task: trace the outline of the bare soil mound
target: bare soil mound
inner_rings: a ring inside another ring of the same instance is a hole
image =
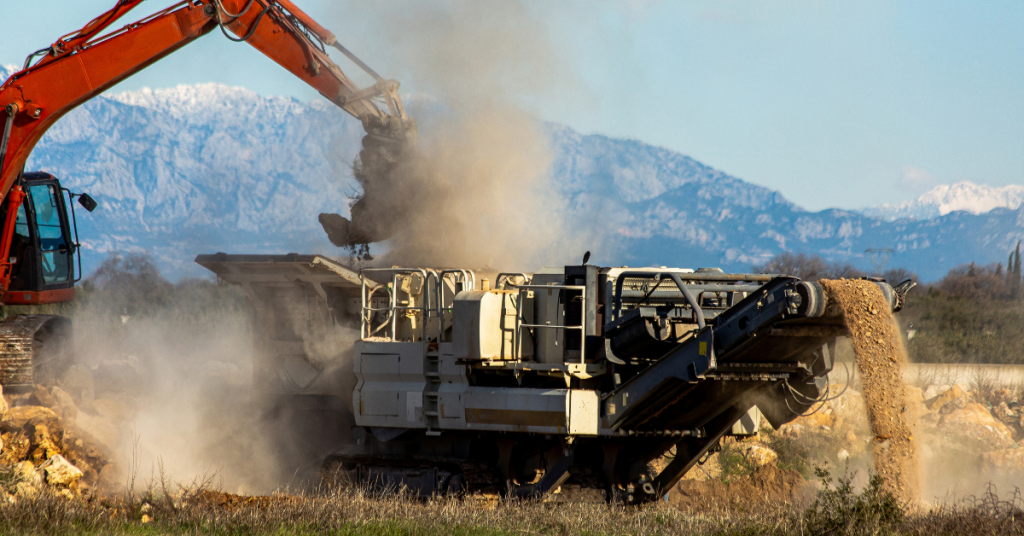
[[[191,504],[204,506],[210,508],[218,508],[228,510],[232,510],[248,508],[267,508],[276,504],[296,503],[305,499],[301,496],[287,495],[282,494],[267,496],[246,496],[205,489],[199,491],[188,500]]]
[[[789,505],[799,506],[813,498],[815,486],[812,482],[806,481],[798,472],[779,468],[773,465],[766,465],[757,469],[749,476],[737,478],[727,483],[716,479],[700,481],[694,480],[682,480],[670,493],[668,503],[682,511],[703,512],[715,511],[728,512],[738,512]]]

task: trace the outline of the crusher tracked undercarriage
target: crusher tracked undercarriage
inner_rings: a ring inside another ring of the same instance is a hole
[[[638,503],[659,499],[725,436],[754,434],[763,415],[774,428],[794,419],[823,397],[837,339],[847,333],[839,317],[827,312],[821,286],[792,277],[757,274],[727,274],[718,269],[608,268],[586,265],[545,268],[534,273],[488,273],[466,269],[376,268],[357,272],[329,258],[309,255],[201,255],[195,260],[227,282],[241,285],[254,305],[256,329],[254,378],[258,389],[270,395],[290,423],[305,415],[318,415],[298,436],[324,464],[325,474],[385,487],[405,487],[419,494],[494,492],[538,498],[560,488],[604,491],[607,500]],[[877,282],[895,310],[902,304],[902,289]]]

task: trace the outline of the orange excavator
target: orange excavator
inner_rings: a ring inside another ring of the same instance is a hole
[[[319,91],[321,95],[361,121],[366,131],[360,156],[363,167],[385,166],[397,160],[416,140],[415,122],[407,115],[397,92],[398,82],[384,79],[338,42],[337,38],[288,0],[186,0],[111,32],[105,30],[144,0],[118,0],[115,6],[80,29],[27,56],[23,68],[0,85],[0,301],[4,305],[35,305],[68,302],[74,298],[74,285],[81,276],[79,249],[74,210],[75,200],[90,213],[98,204],[87,194],[70,192],[51,174],[23,170],[34,146],[57,120],[74,108],[193,41],[218,29],[231,41],[247,43]],[[69,360],[70,320],[55,315],[19,315],[0,321],[0,384],[5,388],[26,388],[62,370]],[[360,89],[328,56],[327,47],[334,47],[375,80],[375,84]]]

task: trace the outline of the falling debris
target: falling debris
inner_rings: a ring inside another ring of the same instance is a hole
[[[862,376],[863,396],[874,437],[873,452],[877,472],[883,479],[883,488],[905,503],[910,504],[917,501],[920,493],[917,457],[909,419],[906,388],[903,382],[902,368],[906,360],[906,352],[896,324],[890,312],[891,308],[877,284],[864,280],[821,280],[821,285],[827,298],[829,308],[835,307],[843,318],[851,334],[857,364]]]

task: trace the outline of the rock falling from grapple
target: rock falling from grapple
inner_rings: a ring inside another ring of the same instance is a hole
[[[851,334],[857,364],[862,376],[863,394],[874,438],[873,449],[876,470],[883,480],[883,488],[905,504],[911,505],[917,501],[920,493],[917,457],[906,404],[906,392],[901,370],[906,360],[906,352],[895,321],[890,312],[890,307],[876,283],[862,280],[821,280],[821,284],[827,299],[828,315],[842,316]]]
[[[401,200],[408,196],[411,189],[414,199],[417,193],[415,189],[422,185],[423,181],[416,181],[422,164],[418,156],[418,136],[414,123],[409,120],[400,127],[379,127],[367,126],[368,132],[362,141],[362,149],[353,165],[353,175],[359,185],[360,193],[351,200],[351,219],[332,213],[320,213],[318,220],[333,245],[347,249],[352,256],[365,257],[369,255],[368,244],[385,240],[405,224],[406,210],[402,210]]]

